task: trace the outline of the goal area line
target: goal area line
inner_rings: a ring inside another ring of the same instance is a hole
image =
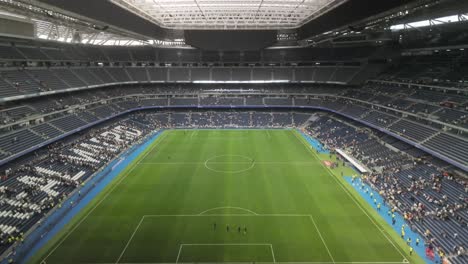
[[[260,246],[269,247],[269,248],[271,252],[273,263],[276,263],[276,260],[273,247],[272,244],[266,243],[193,243],[187,244],[183,243],[185,244],[180,244],[178,253],[175,264],[176,263],[177,264],[179,263],[179,259],[182,252],[184,245],[185,247],[192,246],[218,246],[222,247],[237,246]],[[206,263],[204,262],[196,262],[199,263]],[[257,263],[262,263],[260,262],[254,262]],[[265,262],[268,263],[272,263],[270,262]],[[245,262],[241,262],[239,263],[243,263]]]

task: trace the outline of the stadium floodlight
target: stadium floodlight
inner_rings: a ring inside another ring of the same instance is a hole
[[[392,25],[390,28],[393,31],[397,31],[402,30],[408,28],[419,28],[431,26],[435,26],[450,23],[456,23],[465,21],[468,19],[468,15],[462,14],[460,15],[453,15],[435,18],[433,19],[417,21],[405,24]]]
[[[247,1],[243,0],[110,0],[114,3],[162,27],[172,29],[198,29],[229,30],[276,29],[290,29],[299,27],[307,22],[348,1],[349,0],[251,0]]]

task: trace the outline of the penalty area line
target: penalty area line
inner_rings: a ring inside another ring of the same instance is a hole
[[[264,246],[269,247],[270,251],[271,251],[273,263],[276,263],[276,259],[272,244],[270,243],[182,243],[184,244],[180,244],[178,252],[175,263],[177,264],[179,261],[182,250],[184,246]],[[204,263],[240,263],[238,262],[201,262]],[[259,263],[270,263],[268,262],[256,262]],[[123,264],[125,263],[120,263]]]
[[[124,248],[119,256],[119,257],[115,263],[117,264],[120,261],[124,254],[131,242],[133,238],[137,232],[143,221],[145,217],[146,216],[142,216],[140,220],[140,221],[136,227],[134,231],[130,237]]]
[[[333,256],[330,251],[320,231],[320,230],[316,224],[316,223],[312,215],[309,215],[310,219],[312,222],[319,235],[319,236],[329,255],[332,261],[332,263],[336,263]]]
[[[327,171],[328,169],[328,176],[332,177],[343,190],[354,202],[368,218],[387,240],[396,250],[403,258],[404,260],[408,260],[407,259],[405,255],[397,245],[396,246],[393,240],[386,234],[387,232],[382,231],[383,229],[376,221],[376,220],[372,218],[363,206],[362,206],[354,195],[336,178],[330,168],[326,167],[325,165],[320,162],[323,168],[324,167]],[[302,143],[305,147],[314,157],[320,161],[320,159],[317,154],[310,149],[308,145],[307,146],[302,137],[302,140],[293,129],[292,132],[295,136],[298,141]],[[403,261],[398,263],[411,263],[409,262],[410,261],[406,262]]]
[[[175,264],[176,263],[177,264],[182,250],[183,245],[182,243],[179,247],[179,250],[177,256]]]
[[[119,179],[116,180],[118,180],[108,191],[84,217],[70,230],[66,233],[66,234],[54,248],[46,255],[42,261],[42,262],[46,262],[47,258],[54,253],[57,249],[81,224],[92,213],[120,184],[123,180],[127,178],[127,177],[134,169],[138,167],[138,162],[135,162],[138,160],[134,160],[134,162],[129,166],[133,166]],[[162,132],[163,134],[156,143],[152,146],[149,148],[148,153],[150,152],[158,145],[163,141],[163,137],[165,138],[167,134],[167,133]],[[139,158],[138,156],[136,159],[140,160],[147,155],[147,154]],[[100,192],[106,191],[105,188]],[[120,175],[116,177],[118,178]],[[111,181],[111,183],[113,182],[115,181]]]

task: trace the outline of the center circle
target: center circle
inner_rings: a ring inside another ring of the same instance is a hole
[[[204,164],[206,168],[212,171],[222,173],[229,173],[231,174],[244,172],[251,169],[255,166],[255,162],[253,158],[247,156],[241,155],[219,155],[210,158],[206,160]]]

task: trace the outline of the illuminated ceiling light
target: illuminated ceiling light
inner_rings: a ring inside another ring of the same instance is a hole
[[[110,0],[114,3],[164,28],[175,29],[214,29],[218,30],[233,29],[284,29],[297,28],[336,7],[348,1],[349,0],[237,0]]]

